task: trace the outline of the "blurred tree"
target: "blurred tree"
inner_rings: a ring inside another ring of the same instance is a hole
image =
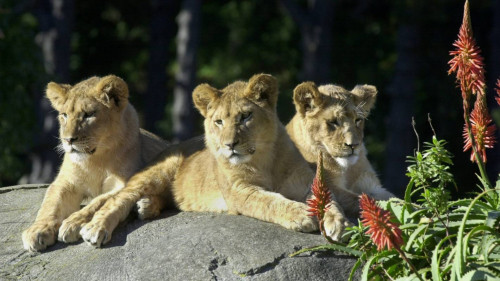
[[[0,3],[0,75],[1,79],[0,88],[0,187],[16,184],[20,177],[30,169],[25,157],[33,143],[33,136],[32,131],[35,120],[34,93],[38,90],[35,85],[38,85],[43,78],[42,57],[40,52],[33,39],[37,29],[37,19],[30,13],[27,1],[5,0]]]
[[[406,156],[411,155],[413,150],[416,146],[416,139],[413,133],[411,123],[411,119],[414,113],[416,90],[418,61],[420,60],[417,50],[419,45],[419,28],[415,20],[414,10],[409,7],[403,7],[403,15],[401,18],[405,19],[398,29],[396,47],[398,56],[395,68],[394,77],[391,83],[387,89],[391,97],[390,108],[386,120],[387,132],[385,178],[383,185],[397,195],[401,195],[408,181],[406,175]]]
[[[299,3],[293,0],[281,0],[281,2],[299,28],[301,33],[302,61],[302,69],[299,75],[299,80],[305,81],[309,80],[318,83],[331,83],[331,64],[332,40],[332,32],[334,12],[333,5],[335,1],[327,0],[308,0],[305,7],[300,6]]]
[[[207,82],[217,87],[222,87],[235,80],[246,80],[256,73],[269,73],[277,77],[280,87],[280,96],[277,107],[279,115],[283,122],[287,122],[295,112],[291,97],[293,89],[297,84],[297,76],[301,57],[298,49],[300,34],[298,29],[291,18],[279,8],[279,1],[255,0],[248,0],[234,1],[227,0],[223,1],[205,1],[202,8],[203,18],[211,22],[202,25],[201,42],[202,48],[198,48],[199,60],[198,75],[200,81]],[[201,124],[195,128],[202,134]]]
[[[150,41],[149,46],[148,80],[147,91],[144,97],[144,103],[145,107],[144,114],[144,128],[155,133],[159,133],[157,122],[163,119],[165,112],[165,108],[167,101],[167,69],[169,53],[169,46],[174,37],[175,31],[175,25],[174,18],[178,11],[179,1],[165,0],[151,0]]]
[[[39,32],[36,37],[36,42],[42,49],[45,72],[54,78],[54,80],[60,83],[69,83],[69,63],[71,50],[70,45],[74,14],[74,0],[37,0],[35,3],[35,14],[39,23]],[[54,149],[58,142],[57,139],[58,133],[57,128],[56,113],[51,107],[49,102],[44,96],[44,91],[37,90],[34,98],[36,105],[37,125],[36,129],[39,131],[35,140],[35,145],[29,156],[31,164],[31,170],[30,174],[24,176],[21,182],[27,183],[50,182],[55,175],[60,161]]]
[[[140,113],[142,123],[145,95],[148,85],[148,77],[147,77],[150,42],[150,36],[149,27],[151,23],[152,10],[149,2],[130,0],[109,0],[105,1],[87,0],[85,1],[75,1],[75,26],[72,38],[72,52],[70,64],[71,70],[71,81],[77,82],[94,75],[101,76],[112,74],[118,75],[128,83],[130,94],[130,101]]]
[[[117,74],[128,82],[131,93],[130,99],[144,119],[147,128],[157,131],[159,125],[153,121],[162,116],[161,135],[173,137],[172,117],[182,111],[175,112],[173,107],[191,109],[190,91],[181,82],[199,77],[194,83],[207,82],[220,88],[237,79],[247,79],[253,74],[261,72],[271,73],[277,77],[281,88],[278,109],[280,117],[286,123],[294,113],[291,96],[292,90],[300,80],[308,79],[351,87],[361,82],[376,85],[379,90],[377,105],[366,126],[366,143],[376,169],[380,172],[384,183],[402,188],[391,176],[396,174],[406,185],[404,153],[396,160],[393,152],[405,146],[410,155],[416,146],[416,139],[411,131],[411,114],[407,111],[396,112],[393,103],[411,102],[421,141],[429,140],[431,133],[426,122],[427,112],[431,113],[438,136],[448,140],[456,165],[452,168],[460,186],[470,185],[475,179],[462,171],[476,169],[462,152],[463,142],[461,132],[463,124],[459,97],[453,77],[447,76],[448,53],[460,26],[463,3],[455,0],[423,1],[362,0],[358,1],[344,0],[327,1],[323,0],[232,0],[204,1],[200,13],[207,23],[199,26],[199,46],[195,55],[183,61],[191,63],[181,65],[181,48],[176,59],[172,59],[177,47],[187,47],[192,37],[184,38],[180,32],[177,40],[170,40],[177,28],[174,22],[182,0],[153,0],[149,2],[131,0],[73,1],[75,6],[75,25],[71,35],[70,78],[59,75],[55,69],[64,69],[65,60],[58,60],[59,55],[66,56],[64,51],[53,53],[52,61],[46,51],[47,67],[55,81],[74,83],[92,75]],[[56,26],[63,22],[64,13],[53,12],[70,2],[59,0],[2,0],[0,6],[0,25],[4,38],[0,40],[0,116],[0,176],[2,183],[14,183],[30,164],[35,167],[33,175],[43,175],[48,170],[54,171],[58,161],[53,149],[57,142],[57,125],[54,117],[45,118],[42,110],[53,112],[46,102],[46,108],[33,103],[43,101],[43,87],[50,78],[37,66],[42,56],[33,41],[33,31],[38,26],[41,31],[37,41],[47,49],[63,47]],[[473,29],[486,60],[490,91],[498,69],[498,8],[500,1],[474,0],[471,6]],[[25,11],[35,4],[37,18],[23,12],[10,13],[12,5],[23,6]],[[401,125],[411,136],[406,139],[395,132],[388,136],[385,128],[391,130]],[[41,155],[42,150],[52,152],[56,164],[49,166]],[[174,89],[177,83],[182,91],[180,106],[174,104]],[[38,144],[33,154],[34,160],[27,160],[27,151],[34,142]],[[197,134],[203,131],[199,118],[193,127]],[[37,133],[29,133],[29,121],[37,124]],[[180,71],[197,68],[197,76]],[[405,92],[415,92],[410,100],[404,101]],[[407,69],[413,62],[418,66],[410,74]],[[500,157],[489,156],[488,166]],[[403,30],[416,30],[414,38]],[[404,57],[409,51],[415,62]],[[322,54],[305,56],[308,51]],[[498,172],[498,168],[487,168],[492,173]],[[397,172],[385,165],[400,168]],[[176,122],[181,125],[183,116]],[[51,143],[41,142],[48,138]],[[167,64],[168,76],[164,73]],[[165,98],[167,105],[162,108]]]
[[[71,38],[74,20],[74,0],[36,0],[35,13],[39,22],[40,31],[36,37],[36,42],[41,48],[43,53],[45,70],[49,75],[53,75],[58,82],[63,83],[69,82],[69,63],[71,51]]]
[[[174,100],[172,116],[173,126],[173,135],[176,140],[186,140],[194,135],[194,110],[192,102],[192,92],[195,86],[197,65],[196,55],[198,46],[201,23],[201,0],[184,0],[182,6],[181,10],[177,18],[178,23],[177,46],[177,60],[178,68],[175,75],[176,83],[174,91]]]
[[[384,177],[383,173],[385,165],[385,144],[386,132],[384,124],[390,106],[390,97],[387,91],[387,85],[392,81],[397,57],[395,46],[397,31],[393,1],[389,0],[363,0],[359,1],[343,0],[336,0],[333,35],[335,43],[332,47],[332,80],[328,82],[341,85],[347,88],[352,88],[358,84],[368,84],[375,85],[379,91],[375,109],[371,111],[365,130],[365,144],[369,152],[369,159],[383,182]]]

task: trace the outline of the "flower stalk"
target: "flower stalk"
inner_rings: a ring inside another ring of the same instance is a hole
[[[321,151],[318,158],[316,173],[315,177],[312,184],[311,189],[313,194],[311,198],[307,200],[308,210],[310,216],[314,216],[318,219],[320,231],[327,241],[331,243],[335,243],[326,233],[324,227],[324,217],[331,203],[331,193],[327,186],[324,184],[323,173],[323,157]]]
[[[486,93],[483,57],[480,55],[481,49],[477,46],[473,36],[469,10],[469,1],[465,0],[463,21],[459,31],[458,38],[453,45],[457,48],[449,53],[453,57],[448,63],[450,67],[448,74],[456,73],[456,77],[457,83],[460,87],[462,95],[464,114],[464,152],[471,149],[471,161],[477,163],[482,180],[488,189],[492,187],[485,170],[486,155],[485,148],[492,148],[496,141],[494,135],[496,128],[488,112],[485,100]],[[476,96],[473,110],[470,109],[470,101],[473,96]]]

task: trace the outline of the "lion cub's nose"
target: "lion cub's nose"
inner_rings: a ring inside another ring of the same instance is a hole
[[[354,149],[358,146],[357,142],[356,144],[352,144],[346,143],[343,145],[347,146],[352,149]]]
[[[236,141],[235,141],[231,143],[225,143],[225,146],[232,150],[239,142],[237,139]]]
[[[78,139],[75,137],[73,138],[63,138],[63,140],[70,144],[71,144]]]

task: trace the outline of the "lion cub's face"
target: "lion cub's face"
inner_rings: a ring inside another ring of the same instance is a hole
[[[276,116],[275,109],[278,92],[277,82],[273,76],[263,74],[253,76],[248,82],[235,82],[220,90],[214,88],[206,84],[199,85],[193,92],[193,98],[195,105],[204,117],[205,136],[207,145],[216,158],[226,161],[233,165],[242,164],[250,162],[256,153],[263,153],[274,141],[276,137]]]
[[[124,81],[115,76],[107,76],[103,78],[93,77],[83,81],[73,86],[66,84],[57,84],[53,82],[49,83],[47,87],[46,93],[54,108],[59,112],[58,119],[60,126],[60,142],[59,149],[64,152],[69,154],[71,159],[75,162],[81,162],[97,152],[105,149],[106,147],[104,140],[114,133],[114,127],[118,126],[122,112],[128,102],[128,88]]]
[[[308,147],[317,152],[321,151],[336,160],[339,165],[345,167],[356,163],[363,143],[363,139],[364,121],[374,104],[377,92],[375,87],[367,85],[357,86],[351,91],[335,85],[325,85],[318,87],[312,82],[305,82],[296,87],[294,91],[294,101],[296,108],[302,119],[304,128],[303,135]]]

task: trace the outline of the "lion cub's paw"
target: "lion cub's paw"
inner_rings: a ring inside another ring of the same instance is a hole
[[[100,247],[105,244],[109,242],[111,238],[111,233],[103,224],[96,222],[91,222],[81,227],[80,234],[84,241],[90,245],[96,247]]]
[[[348,219],[339,211],[334,208],[330,208],[325,214],[324,219],[324,226],[327,237],[328,236],[335,241],[340,241],[342,235],[345,228],[346,227],[351,225]]]
[[[156,197],[142,197],[137,203],[137,207],[139,218],[142,220],[158,217],[160,215],[162,207],[163,207],[161,203],[162,203],[160,198]]]
[[[294,203],[293,207],[287,214],[283,225],[287,228],[297,231],[304,232],[312,232],[318,230],[318,224],[314,217],[309,216],[307,209],[307,205],[300,203]]]
[[[75,242],[79,240],[81,236],[80,235],[80,231],[83,225],[89,222],[88,217],[83,215],[79,212],[75,212],[71,216],[64,220],[60,228],[59,229],[58,240],[67,243]]]
[[[24,249],[33,252],[44,250],[46,247],[51,245],[55,243],[56,236],[57,230],[57,226],[53,223],[49,223],[39,222],[34,224],[27,229],[22,233],[22,237]]]

